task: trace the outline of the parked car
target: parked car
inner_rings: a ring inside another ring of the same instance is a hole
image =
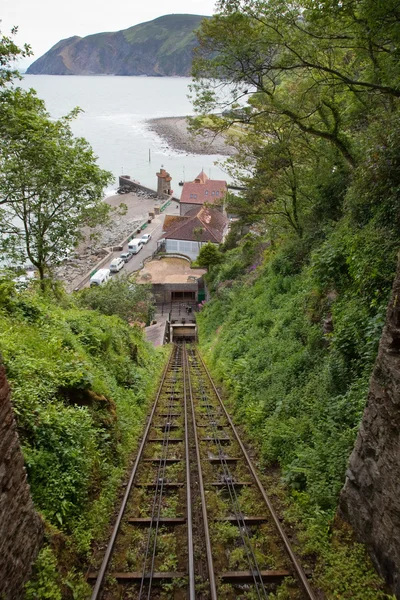
[[[133,255],[133,254],[129,252],[125,252],[120,254],[120,258],[126,263],[130,261]]]
[[[141,250],[143,246],[143,242],[139,239],[132,239],[128,244],[128,249],[131,254],[136,254]]]
[[[120,257],[113,259],[111,263],[110,264],[110,271],[113,273],[119,272],[124,266],[125,264],[124,260]]]
[[[109,280],[110,276],[110,269],[99,269],[90,279],[90,287],[98,286],[103,285]]]
[[[148,234],[144,234],[140,239],[140,240],[143,244],[147,244],[147,242],[151,239],[151,235],[149,232]]]

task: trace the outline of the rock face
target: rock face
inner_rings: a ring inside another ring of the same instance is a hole
[[[190,74],[193,49],[196,45],[195,31],[205,17],[197,15],[177,15],[163,16],[152,21],[140,24],[118,32],[103,33],[87,36],[83,38],[76,36],[60,41],[28,68],[27,74],[78,75],[94,75],[99,74],[141,76],[186,76]]]
[[[345,484],[340,497],[340,512],[353,526],[360,540],[367,544],[373,561],[381,574],[393,590],[397,598],[400,598],[400,398],[400,259],[388,309],[385,327],[382,336],[377,359],[371,380],[368,401],[363,417],[355,447],[351,456]]]
[[[32,563],[35,559],[39,551],[43,535],[43,525],[33,506],[27,482],[23,456],[21,451],[10,401],[10,393],[5,373],[4,367],[0,364],[0,598],[6,600],[18,600],[23,597],[22,587],[29,577]]]

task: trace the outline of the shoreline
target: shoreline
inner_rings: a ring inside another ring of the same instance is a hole
[[[82,230],[83,237],[78,246],[64,262],[55,269],[56,278],[64,282],[67,290],[70,294],[87,272],[94,268],[97,263],[108,254],[110,248],[121,244],[122,240],[134,233],[137,228],[148,216],[148,212],[154,205],[155,199],[145,192],[130,192],[122,196],[116,193],[103,199],[115,210],[106,225],[99,225],[93,228],[86,228]],[[117,210],[121,204],[126,205],[126,212]]]
[[[192,154],[215,155],[231,156],[235,153],[235,149],[227,143],[224,135],[220,134],[202,134],[194,137],[188,130],[187,121],[187,117],[160,117],[146,120],[150,130],[154,132],[166,141],[172,149]]]

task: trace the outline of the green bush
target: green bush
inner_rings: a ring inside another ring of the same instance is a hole
[[[74,299],[58,291],[55,297],[31,290],[16,292],[11,282],[4,278],[0,283],[0,349],[12,390],[12,399],[34,503],[45,519],[46,526],[51,532],[49,539],[62,536],[64,551],[57,553],[45,546],[36,565],[36,575],[27,588],[27,598],[85,597],[79,590],[84,588],[81,574],[72,570],[77,558],[85,559],[94,537],[101,535],[107,524],[119,482],[130,454],[134,451],[163,360],[163,352],[157,352],[144,341],[142,331],[137,327],[132,327],[116,316],[105,316],[96,311],[79,308]],[[62,560],[63,577],[52,576],[57,560]]]
[[[254,271],[247,269],[243,243],[225,253],[223,262],[215,268],[208,279],[213,296],[198,316],[200,345],[214,375],[221,380],[232,402],[235,415],[258,446],[265,465],[280,465],[282,479],[297,509],[297,519],[305,522],[305,540],[320,539],[317,550],[322,563],[320,581],[329,598],[386,598],[369,565],[363,572],[362,562],[365,552],[356,548],[352,553],[345,543],[336,549],[330,543],[329,529],[367,398],[370,377],[376,356],[395,270],[399,230],[398,211],[400,187],[398,179],[399,137],[386,134],[386,142],[373,150],[373,144],[351,180],[347,172],[330,184],[340,190],[340,208],[333,210],[334,198],[328,199],[329,187],[316,186],[314,205],[302,239],[286,235],[265,250],[268,236],[258,242],[264,249],[264,263]],[[330,203],[332,210],[318,225],[314,217],[320,208]],[[367,591],[366,579],[372,581],[373,591]],[[352,569],[358,574],[354,581],[349,581]]]

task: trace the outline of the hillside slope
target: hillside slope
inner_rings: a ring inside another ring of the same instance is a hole
[[[87,36],[83,38],[76,36],[60,41],[28,68],[27,74],[76,75],[106,75],[141,76],[186,76],[190,74],[192,59],[192,51],[196,44],[195,31],[205,17],[198,15],[175,15],[164,16],[117,32],[106,32]]]
[[[87,598],[90,591],[76,567],[85,563],[91,551],[91,543],[94,538],[107,534],[108,515],[113,508],[119,484],[125,473],[127,463],[136,446],[164,359],[165,351],[155,351],[144,339],[142,331],[119,318],[86,308],[81,295],[69,296],[62,292],[43,294],[32,286],[28,291],[16,290],[12,281],[3,276],[0,280],[0,351],[12,392],[11,398],[34,504],[45,524],[45,544],[36,563],[24,599],[28,600],[73,598]]]

